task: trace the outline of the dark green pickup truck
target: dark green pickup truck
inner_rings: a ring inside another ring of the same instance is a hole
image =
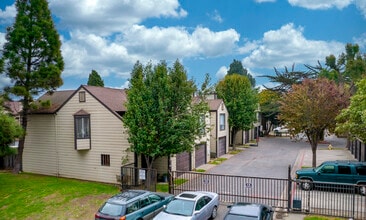
[[[313,187],[313,182],[321,182],[334,183],[357,184],[359,187],[359,191],[361,195],[366,195],[366,162],[348,161],[327,161],[322,163],[322,164],[315,168],[307,168],[301,169],[296,171],[296,179],[299,180],[302,190],[311,190]]]

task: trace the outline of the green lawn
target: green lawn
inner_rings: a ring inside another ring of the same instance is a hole
[[[16,175],[8,172],[0,172],[0,219],[94,219],[94,214],[104,201],[112,195],[119,192],[119,187],[111,185],[98,183],[52,177],[24,173]]]

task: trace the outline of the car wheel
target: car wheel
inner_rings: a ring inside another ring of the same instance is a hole
[[[209,219],[215,219],[217,216],[217,208],[215,205],[212,211],[211,218]]]
[[[302,190],[306,190],[307,191],[312,189],[313,185],[312,181],[307,179],[303,179],[305,180],[300,180],[302,181],[301,184],[301,188]]]
[[[359,185],[359,193],[364,196],[366,196],[366,185]]]

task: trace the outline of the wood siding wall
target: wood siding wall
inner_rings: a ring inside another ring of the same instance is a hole
[[[28,172],[40,173],[50,175],[57,175],[64,177],[110,183],[117,183],[117,176],[119,176],[123,158],[128,157],[128,163],[134,163],[133,153],[127,153],[126,149],[130,146],[127,140],[127,134],[120,119],[106,108],[98,101],[86,91],[86,102],[79,102],[78,93],[69,100],[55,116],[45,115],[32,115],[29,124],[29,131],[26,140],[25,155],[25,162],[24,170]],[[74,127],[74,114],[82,109],[90,115],[91,150],[75,150]],[[101,154],[110,155],[110,166],[101,166]]]

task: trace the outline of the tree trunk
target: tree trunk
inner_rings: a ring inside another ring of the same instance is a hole
[[[317,158],[316,154],[317,148],[317,142],[311,144],[312,152],[312,167],[314,167],[315,169],[317,162]]]
[[[236,134],[238,130],[234,128],[232,128],[232,142],[233,150],[236,150]]]
[[[26,97],[23,97],[23,110],[21,114],[21,121],[22,127],[24,131],[24,136],[21,138],[20,138],[18,146],[18,152],[15,161],[15,165],[13,169],[13,173],[17,174],[21,172],[23,172],[23,154],[25,143],[25,142],[27,127],[29,104],[28,97],[24,96]]]

